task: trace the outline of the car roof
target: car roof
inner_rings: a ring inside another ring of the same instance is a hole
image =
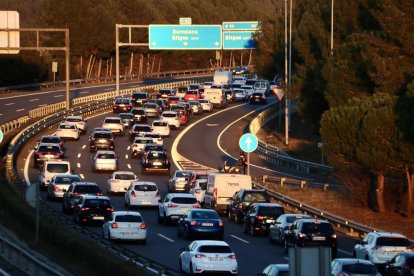
[[[194,198],[196,197],[192,194],[180,193],[169,193],[166,195],[173,197],[181,197],[190,198]]]
[[[48,160],[44,162],[44,165],[49,164],[53,164],[57,163],[55,164],[61,163],[70,164],[70,162],[66,160]]]
[[[117,174],[128,174],[135,175],[135,173],[130,171],[116,171],[112,173]]]
[[[333,260],[333,261],[337,261],[343,264],[352,264],[356,263],[369,264],[373,265],[373,263],[371,261],[362,259],[350,258],[338,258]]]
[[[326,223],[330,224],[330,222],[326,220],[318,219],[311,219],[305,218],[303,219],[297,220],[303,223],[316,223],[314,222],[322,223]]]
[[[272,267],[276,267],[278,270],[279,271],[289,271],[289,264],[271,264],[266,267],[270,267],[268,266]]]
[[[99,150],[95,153],[98,154],[115,154],[115,151],[103,150]]]
[[[72,185],[90,185],[97,186],[99,185],[95,182],[90,182],[83,181],[79,182],[73,182]]]
[[[110,119],[121,119],[118,117],[110,116],[112,117],[105,117],[105,119],[103,120]]]
[[[311,216],[304,214],[300,214],[286,213],[287,214],[283,214],[279,217],[306,217],[304,218],[303,219],[307,218],[311,218]]]
[[[83,119],[83,117],[82,116],[70,115],[71,116],[67,116],[66,119],[69,119],[67,118],[72,119]]]
[[[45,139],[48,138],[56,138],[61,139],[61,137],[60,136],[50,135],[46,135],[42,136],[40,140],[44,139],[45,137]]]
[[[154,185],[158,187],[156,183],[155,182],[147,181],[132,181],[131,184],[136,185]]]
[[[43,143],[43,142],[39,144],[39,148],[41,146],[55,146],[60,148],[60,145],[57,143]]]
[[[399,233],[391,232],[371,232],[368,234],[372,234],[382,237],[390,237],[403,238],[407,238],[406,236]]]
[[[283,209],[283,206],[279,204],[275,203],[254,203],[253,205],[261,207],[282,207]]]
[[[76,177],[80,178],[80,176],[76,174],[68,174],[62,173],[64,174],[57,174],[53,177]]]
[[[106,196],[102,196],[88,195],[80,195],[80,197],[83,197],[85,199],[97,199],[110,200],[110,198]]]
[[[141,216],[141,213],[137,211],[131,211],[123,210],[121,211],[115,211],[111,213],[114,215],[132,215]]]
[[[178,114],[174,111],[163,111],[162,115],[163,114]]]
[[[228,246],[230,245],[224,241],[210,240],[198,240],[196,241],[198,246],[209,245]]]

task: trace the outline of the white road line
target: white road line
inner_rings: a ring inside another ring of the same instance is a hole
[[[128,159],[128,154],[126,154],[125,157],[125,159]]]
[[[41,104],[43,105],[38,105],[38,107],[43,107],[48,105],[46,104]]]
[[[289,260],[289,258],[288,257],[284,257],[285,260]]]
[[[80,92],[80,94],[83,94],[91,92],[89,91],[82,91],[84,92]]]
[[[26,109],[19,109],[17,110],[15,111],[17,112],[24,111]]]
[[[80,152],[77,156],[77,158],[80,158],[82,154]]]
[[[80,168],[81,168],[81,164],[79,163],[77,163],[77,167]]]
[[[353,256],[353,254],[349,252],[345,251],[341,249],[339,249],[337,250],[347,255],[352,256]]]
[[[83,144],[82,149],[85,149],[86,147],[86,145],[84,145]]]
[[[171,242],[175,242],[175,241],[161,234],[159,234],[157,235]]]
[[[0,275],[5,276],[9,276],[12,275],[6,272],[6,271],[1,268],[0,269]]]
[[[5,106],[8,106],[16,104],[14,103],[9,103],[5,104]]]
[[[127,149],[127,151],[129,151],[131,147],[132,146],[128,146]]]
[[[28,173],[29,169],[28,169],[31,158],[34,152],[34,150],[31,150],[28,155],[25,162],[24,169],[24,177],[27,185],[29,186],[31,185]]]
[[[29,100],[31,102],[40,100],[36,98],[37,99],[33,99]]]
[[[131,169],[131,165],[129,164],[127,164],[127,166],[130,170]]]
[[[83,179],[85,179],[85,176],[82,174],[80,174],[80,177]]]
[[[106,88],[103,90],[107,91],[112,90],[112,88]]]
[[[64,97],[64,95],[56,95],[53,97],[57,98],[60,97]]]
[[[250,242],[240,238],[234,235],[229,235],[232,237],[245,243],[249,244]]]
[[[0,114],[1,117],[3,114]]]

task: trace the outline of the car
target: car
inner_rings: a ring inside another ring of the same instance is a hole
[[[63,188],[64,195],[63,193],[62,204],[62,212],[70,214],[73,213],[74,208],[79,199],[81,195],[94,195],[99,196],[103,195],[97,183],[93,182],[73,182],[69,187],[67,190]]]
[[[170,96],[174,96],[175,94],[175,90],[171,88],[162,88],[159,90],[158,97],[158,98],[162,98],[165,99],[169,97]]]
[[[272,203],[253,203],[249,208],[245,216],[243,226],[243,232],[248,234],[254,236],[258,233],[263,233],[267,234],[270,225],[274,223],[279,216],[285,213],[284,208],[280,204]]]
[[[47,194],[47,199],[52,200],[62,199],[64,194],[64,190],[67,190],[72,183],[81,181],[81,179],[79,175],[71,174],[58,174],[54,176],[53,176],[49,184],[48,183]]]
[[[210,100],[206,99],[199,99],[198,102],[200,103],[203,110],[204,111],[212,112],[214,108],[212,102],[211,104]]]
[[[196,101],[188,101],[188,102],[190,105],[192,109],[194,115],[195,114],[202,114],[203,112],[203,108],[200,102],[198,100]]]
[[[92,223],[96,222],[103,223],[104,221],[109,219],[111,214],[114,210],[114,208],[110,201],[109,197],[101,196],[81,195],[79,199],[74,208],[73,215],[73,219],[75,223],[80,224]]]
[[[250,104],[267,104],[267,102],[266,97],[264,92],[253,92],[250,98]]]
[[[246,77],[240,76],[235,77],[233,79],[233,83],[232,88],[234,84],[239,84],[240,86],[245,84],[246,80],[247,80]]]
[[[392,259],[392,260],[388,262],[385,268],[385,275],[396,275],[400,276],[409,275],[414,275],[414,252],[403,252],[396,254]]]
[[[331,261],[331,276],[353,275],[376,276],[381,276],[376,266],[371,262],[367,260],[358,259],[352,258],[338,258]]]
[[[289,276],[289,265],[287,264],[270,264],[264,269],[260,275],[265,276]]]
[[[170,111],[173,111],[177,113],[178,115],[179,120],[181,125],[187,125],[189,120],[189,117],[187,112],[184,106],[175,105],[170,107]]]
[[[102,227],[102,235],[105,239],[112,240],[116,240],[137,241],[141,243],[141,244],[145,244],[147,239],[147,226],[142,216],[139,212],[135,211],[113,211],[110,215],[108,220],[105,221]]]
[[[173,221],[177,222],[181,217],[183,217],[187,210],[194,208],[201,208],[201,207],[194,196],[190,194],[176,193],[168,193],[163,200],[159,202],[158,207],[158,222],[161,223],[167,224]]]
[[[77,127],[81,134],[85,134],[87,130],[87,120],[86,120],[81,116],[67,116],[65,120],[65,122],[69,123],[73,123],[76,124]]]
[[[150,138],[152,139],[154,143],[161,145],[163,145],[163,139],[160,133],[156,132],[146,132],[143,137],[146,138]]]
[[[228,216],[230,221],[234,220],[237,224],[241,223],[244,218],[245,214],[249,208],[252,203],[270,203],[270,199],[266,191],[266,190],[245,189],[241,189],[233,195],[233,196],[229,201],[229,209]]]
[[[239,75],[248,74],[250,73],[250,69],[249,71],[248,67],[244,66],[239,66],[241,67],[237,67],[232,70],[232,71],[234,75]]]
[[[186,86],[179,86],[176,91],[176,96],[183,98],[185,95],[188,89],[188,87]]]
[[[91,157],[92,161],[92,172],[103,171],[117,171],[118,169],[118,159],[114,151],[104,150],[98,150],[95,155]]]
[[[148,119],[147,120],[147,115],[144,109],[142,108],[135,108],[131,110],[130,113],[134,115],[134,123],[147,123]]]
[[[124,125],[124,128],[129,128],[135,123],[135,119],[134,114],[130,113],[119,113],[118,117],[120,118]]]
[[[79,140],[80,136],[80,132],[78,129],[76,124],[72,123],[62,122],[64,123],[60,123],[57,130],[56,129],[55,135],[58,136],[63,139],[70,139]]]
[[[269,95],[270,93],[270,86],[268,81],[266,80],[258,80],[254,85],[255,92],[260,92],[266,94],[264,95]]]
[[[166,101],[166,103],[165,101],[167,107],[169,107],[173,105],[178,104],[184,101],[183,97],[179,96],[169,96]]]
[[[188,90],[186,91],[190,90],[194,90],[199,91],[201,88],[202,90],[202,85],[197,83],[193,84],[188,85]]]
[[[177,129],[179,128],[181,124],[179,116],[176,112],[172,111],[164,111],[161,115],[160,119],[164,121],[167,121],[171,128],[172,127],[173,127]]]
[[[310,219],[313,217],[303,214],[283,214],[277,218],[275,222],[269,226],[269,241],[273,242],[274,241],[281,245],[284,245],[285,239],[285,233],[288,229],[293,223],[295,221],[299,219]]]
[[[255,92],[254,91],[253,85],[244,85],[239,88],[244,90],[246,94],[248,99],[250,99],[251,95]]]
[[[44,135],[46,136],[42,136],[40,140],[38,140],[35,147],[34,148],[35,152],[38,149],[39,145],[43,143],[58,144],[60,148],[64,153],[65,150],[64,145],[64,141],[61,137],[57,136],[49,135]]]
[[[286,253],[289,247],[331,247],[331,254],[334,259],[337,255],[337,237],[332,225],[328,221],[324,220],[316,219],[298,219],[290,226],[286,232],[285,238],[285,242],[284,247]]]
[[[134,159],[139,157],[142,156],[142,152],[146,144],[154,144],[152,138],[146,137],[135,137],[133,142],[131,146],[131,158],[133,158]]]
[[[150,100],[150,96],[149,93],[145,92],[136,92],[132,93],[131,99],[133,106],[142,106],[142,105]]]
[[[150,125],[146,124],[134,124],[130,130],[129,131],[129,137],[132,142],[136,137],[143,137],[145,133],[150,132],[152,132],[152,128]]]
[[[156,184],[156,183],[148,181],[134,181],[130,183],[124,196],[124,203],[127,208],[131,208],[141,206],[148,206],[157,207],[159,203],[160,197],[160,193]]]
[[[147,117],[159,117],[159,115],[161,111],[160,107],[155,103],[146,102],[148,103],[144,103],[143,106],[144,109],[146,114],[147,114]]]
[[[191,188],[189,192],[189,193],[194,195],[202,207],[204,204],[204,198],[207,188],[207,180],[205,179],[198,179],[200,180],[196,180],[194,187]]]
[[[360,259],[364,259],[369,260],[376,265],[384,265],[391,260],[397,253],[404,252],[408,252],[413,251],[413,247],[407,237],[403,235],[398,233],[388,232],[370,232],[366,234],[363,240],[354,246],[353,257]]]
[[[132,102],[130,98],[118,98],[114,100],[113,105],[113,113],[130,112],[132,108]]]
[[[244,86],[244,83],[237,82],[233,82],[233,83],[230,87],[231,90],[240,89],[243,84]]]
[[[158,133],[163,137],[169,137],[170,133],[170,127],[168,121],[164,120],[154,120],[152,123],[152,128],[153,132]]]
[[[190,182],[195,171],[191,170],[176,170],[173,176],[169,179],[168,186],[168,191],[171,192],[184,192],[186,189],[186,187]]]
[[[111,130],[107,128],[97,127],[95,127],[92,131],[90,135],[91,138],[93,134],[93,133],[97,131],[103,131],[108,132],[112,134]]]
[[[247,101],[248,98],[246,93],[245,90],[241,89],[235,89],[233,90],[235,97],[235,101],[238,102],[236,101],[240,101],[244,102]]]
[[[110,195],[114,193],[125,192],[132,182],[138,180],[138,178],[133,172],[127,171],[115,171],[107,181],[107,194]]]
[[[191,106],[188,102],[182,102],[184,103],[180,103],[185,107],[185,109],[189,118],[193,116],[194,115],[193,110]]]
[[[64,153],[61,148],[60,144],[54,143],[40,143],[35,152],[34,153],[34,168],[38,168],[41,165],[46,161],[53,160],[59,160],[64,158]]]
[[[198,90],[187,90],[187,91],[184,96],[184,101],[196,101],[200,98],[200,94],[199,94]]]
[[[191,175],[191,177],[189,181],[190,185],[190,188],[195,186],[197,180],[208,180],[209,171],[194,171]]]
[[[148,102],[157,104],[159,112],[159,115],[167,108],[165,104],[165,101],[167,100],[160,98],[156,99],[152,99]]]
[[[48,161],[44,161],[43,165],[40,167],[39,172],[39,180],[40,190],[46,190],[53,177],[58,174],[71,174],[72,170],[71,165],[69,161],[61,160],[46,160]]]
[[[213,82],[209,81],[205,82],[204,82],[202,86],[203,86],[204,89],[208,88],[212,88],[211,87],[213,84]]]
[[[163,146],[163,145],[158,144],[153,142],[154,143],[148,143],[145,145],[143,147],[141,154],[141,159],[144,159],[149,152],[154,151],[160,151],[166,153],[166,151]]]
[[[236,255],[228,244],[224,241],[202,240],[197,240],[190,243],[190,245],[184,248],[181,248],[181,252],[179,262],[179,270],[191,275],[204,273],[207,272],[236,275],[238,272],[238,267]]]
[[[208,238],[212,239],[223,240],[224,236],[224,224],[216,211],[212,210],[196,208],[194,209],[189,209],[184,215],[178,222],[177,233],[178,236],[182,236],[186,239],[189,240],[201,238]]]
[[[124,124],[121,119],[122,118],[116,117],[106,117],[103,122],[102,127],[102,128],[106,128],[111,130],[110,131],[115,135],[118,135],[123,136],[124,134]]]
[[[234,103],[235,101],[235,92],[233,90],[229,89],[225,89],[224,92],[226,96],[226,99],[228,103]]]
[[[169,159],[167,155],[164,151],[150,151],[150,152],[146,154],[144,158],[142,160],[142,174],[145,174],[152,171],[159,172],[169,175],[170,169],[170,163]]]
[[[115,149],[115,145],[113,137],[112,132],[104,131],[95,131],[90,135],[89,142],[89,149],[91,153],[101,149],[108,150],[113,150]]]

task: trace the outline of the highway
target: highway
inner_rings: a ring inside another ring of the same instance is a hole
[[[230,105],[226,109],[214,111],[212,114],[196,115],[192,118],[187,130],[178,143],[178,153],[188,159],[207,167],[216,168],[221,165],[228,154],[237,158],[240,151],[238,147],[238,139],[245,130],[253,114],[249,113],[264,107],[239,103]],[[288,263],[287,254],[284,253],[283,248],[269,242],[266,237],[252,237],[242,233],[242,226],[229,221],[224,216],[225,234],[224,240],[229,243],[236,254],[239,266],[239,274],[248,276],[257,274],[270,263]],[[189,242],[176,236],[176,226],[165,226],[157,223],[157,209],[139,209],[148,225],[148,238],[146,246],[125,243],[121,245],[146,257],[157,261],[167,266],[178,270],[178,263],[179,249],[188,245]],[[66,142],[67,159],[70,160],[75,172],[81,176],[84,180],[97,182],[105,193],[107,178],[111,173],[92,173],[91,166],[91,153],[89,153],[88,140],[89,133],[95,126],[100,126],[104,117],[113,115],[109,112],[105,114],[97,114],[92,117],[88,118],[88,134],[81,136],[80,141],[70,141]],[[157,183],[163,197],[167,192],[168,176],[150,175],[142,175],[138,159],[129,159],[129,147],[130,143],[127,135],[123,137],[115,137],[116,153],[120,158],[120,170],[132,170],[137,174],[140,180],[148,180]],[[46,134],[52,134],[55,129],[50,129],[27,144],[21,151],[17,166],[20,173],[32,183],[38,182],[38,171],[33,168],[33,149],[35,140]],[[277,171],[251,153],[251,161],[254,165],[251,169],[251,175],[256,176],[267,174],[292,174],[288,171]],[[353,239],[339,235],[339,257],[350,257],[354,243]],[[169,153],[171,153],[172,144],[182,130],[174,130],[169,138],[165,139],[164,143]],[[111,200],[116,210],[124,210],[123,195],[111,196]],[[61,210],[61,202],[50,202],[50,206],[56,210]],[[100,227],[90,226],[96,233],[100,233]],[[175,164],[172,168],[172,172],[176,169]],[[42,197],[46,200],[44,192]]]

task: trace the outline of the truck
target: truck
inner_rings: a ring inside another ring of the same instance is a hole
[[[233,79],[232,72],[230,71],[222,71],[218,70],[214,72],[213,83],[217,85],[229,86],[233,83]]]
[[[230,203],[230,198],[238,191],[242,189],[252,189],[252,183],[250,175],[235,174],[216,173],[212,173],[208,175],[207,185],[207,189],[205,193],[204,202],[204,208],[209,208],[217,211],[227,213],[229,208]]]
[[[218,108],[222,108],[226,106],[227,104],[226,96],[224,90],[221,88],[215,87],[211,87],[213,88],[205,88],[203,97],[206,99],[210,100],[214,107]]]

